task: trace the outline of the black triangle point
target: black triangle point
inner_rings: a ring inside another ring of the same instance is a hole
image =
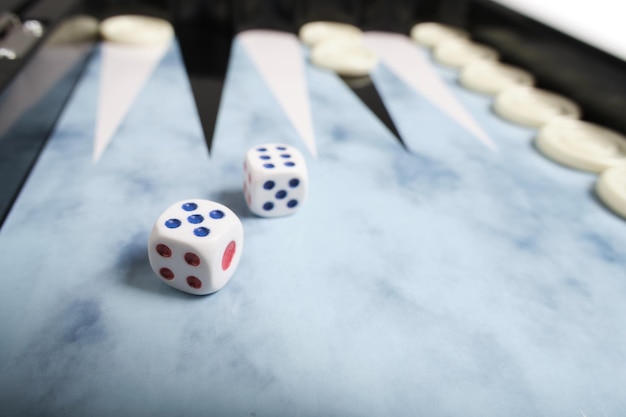
[[[347,85],[387,128],[403,147],[406,151],[408,149],[401,135],[395,125],[383,101],[374,84],[369,76],[359,77],[350,77],[342,76],[341,78]]]

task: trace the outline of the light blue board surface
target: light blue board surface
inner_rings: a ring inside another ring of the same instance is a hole
[[[498,149],[494,153],[380,66],[372,76],[412,152],[406,152],[335,75],[312,67],[307,72],[319,159],[308,157],[311,194],[296,216],[263,220],[248,213],[241,192],[243,154],[253,144],[284,141],[307,151],[238,43],[234,45],[211,158],[208,154],[178,49],[173,45],[98,164],[91,163],[100,57],[95,55],[0,235],[0,415],[179,416],[612,416],[626,415],[626,223],[607,211],[592,195],[595,176],[563,168],[541,157],[530,144],[535,131],[506,123],[491,114],[489,99],[459,89],[449,70],[439,69],[458,97],[493,138]],[[194,297],[176,291],[158,281],[149,267],[145,245],[154,220],[170,203],[187,198],[208,198],[227,204],[243,219],[246,247],[238,270],[225,289],[208,297]]]

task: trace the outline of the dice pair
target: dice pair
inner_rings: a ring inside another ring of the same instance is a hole
[[[199,295],[209,294],[219,290],[227,283],[237,267],[243,246],[243,228],[240,220],[228,207],[208,200],[190,199],[173,204],[161,214],[154,225],[148,244],[149,262],[156,275],[165,283],[184,292]],[[306,198],[308,181],[306,166],[303,156],[296,148],[282,144],[267,144],[254,147],[247,152],[244,163],[244,194],[247,205],[252,212],[263,217],[276,217],[292,214],[300,207]]]

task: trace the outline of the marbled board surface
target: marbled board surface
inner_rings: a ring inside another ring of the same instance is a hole
[[[284,141],[307,152],[240,45],[235,41],[212,153],[209,157],[177,45],[171,47],[98,164],[91,161],[100,55],[94,56],[0,234],[0,416],[481,416],[617,417],[626,415],[626,222],[613,215],[593,196],[594,175],[570,170],[541,157],[531,144],[535,131],[501,121],[490,111],[490,99],[463,90],[454,83],[454,72],[440,68],[441,75],[497,144],[491,151],[380,65],[372,76],[409,147],[405,151],[334,74],[308,66],[306,70],[319,158],[307,157],[311,187],[308,200],[294,217],[259,219],[247,212],[241,191],[243,154],[253,144]],[[146,246],[151,226],[162,210],[177,200],[200,197],[216,200],[234,209],[244,224],[245,250],[237,273],[223,290],[206,297],[189,296],[160,283],[149,267]]]

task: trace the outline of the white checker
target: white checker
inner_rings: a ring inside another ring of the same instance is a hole
[[[467,88],[480,93],[491,95],[496,95],[506,88],[517,85],[524,85],[529,86],[534,85],[534,77],[528,72],[519,68],[504,64],[497,61],[484,61],[480,60],[469,64],[462,69],[459,76],[459,80],[460,84]]]
[[[367,48],[359,41],[353,39],[341,38],[331,38],[320,43],[313,47],[310,57],[312,63],[319,67],[331,70],[342,76],[359,77],[368,75],[378,64],[379,58],[375,52]]]
[[[458,39],[450,39],[439,43],[434,47],[433,56],[436,61],[442,64],[456,68],[461,68],[473,62],[483,60],[493,61],[497,60],[499,56],[498,52],[494,49],[485,45],[479,44],[466,39],[456,38]]]
[[[512,122],[531,127],[539,128],[556,117],[563,117],[577,119],[580,117],[581,113],[579,106],[571,100],[558,94],[528,86],[516,86],[507,88],[497,95],[494,102],[494,111],[502,117]]]
[[[541,128],[535,142],[537,148],[548,157],[564,165],[574,168],[599,173],[610,167],[626,164],[626,137],[616,132],[597,125],[575,119],[561,118],[556,118],[545,125]]]
[[[616,213],[625,218],[626,218],[626,166],[622,165],[607,169],[600,175],[595,188],[597,194],[604,204]]]
[[[100,26],[100,31],[102,38],[106,41],[117,43],[132,45],[157,45],[166,44],[170,42],[174,35],[174,31],[172,25],[166,20],[153,17],[138,15],[120,15],[105,19]]]
[[[299,31],[299,37],[302,42],[309,46],[314,46],[323,41],[330,39],[348,39],[360,41],[363,32],[356,26],[344,23],[327,21],[315,21],[304,24]]]
[[[469,38],[469,34],[465,31],[461,29],[439,23],[431,22],[422,22],[424,23],[419,23],[413,26],[410,33],[412,39],[419,44],[429,47],[434,47],[445,40],[463,38]]]

